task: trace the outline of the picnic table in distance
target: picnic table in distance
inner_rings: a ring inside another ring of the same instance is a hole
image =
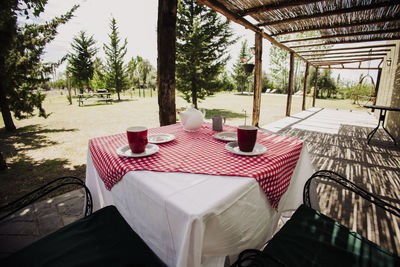
[[[84,105],[84,102],[89,101],[97,101],[102,102],[111,103],[112,100],[110,96],[111,96],[111,93],[106,89],[99,89],[95,91],[97,92],[78,94],[79,97],[78,102],[78,104],[79,106]]]

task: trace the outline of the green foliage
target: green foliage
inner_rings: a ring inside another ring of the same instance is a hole
[[[176,88],[183,94],[183,98],[188,102],[192,102],[196,108],[198,99],[202,99],[222,89],[222,85],[219,76],[224,70],[226,63],[229,58],[227,51],[228,46],[235,42],[232,38],[233,34],[229,26],[230,24],[228,20],[222,21],[215,11],[211,10],[203,5],[197,5],[195,0],[181,0],[178,5],[177,19],[176,66]]]
[[[143,60],[143,58],[139,56],[134,57],[136,58],[132,57],[131,59],[128,63],[127,69],[128,79],[130,86],[134,88],[135,87],[140,85],[140,79],[139,66]]]
[[[253,74],[249,73],[246,73],[243,69],[243,64],[248,63],[252,58],[251,52],[249,47],[247,45],[247,41],[246,39],[243,43],[242,41],[242,46],[238,58],[233,66],[233,69],[232,78],[237,91],[241,90],[242,94],[245,88],[246,87],[250,85],[248,85],[249,77]]]
[[[127,40],[126,38],[121,46],[120,44],[121,40],[118,36],[118,29],[115,18],[112,18],[110,24],[111,33],[108,35],[110,39],[110,43],[107,45],[105,43],[103,48],[106,55],[106,81],[107,89],[117,92],[118,100],[120,100],[120,92],[124,90],[128,87],[128,77],[126,69],[124,65],[124,57],[127,52]]]
[[[235,85],[234,84],[231,80],[226,71],[224,71],[220,76],[220,80],[222,84],[221,89],[222,87],[222,91],[233,91],[235,89]]]
[[[37,16],[42,12],[47,1],[12,1],[4,0],[0,12],[0,33],[2,37],[0,43],[1,48],[0,59],[0,99],[3,118],[7,130],[13,130],[15,127],[9,114],[11,110],[17,119],[25,118],[33,115],[36,108],[39,112],[39,116],[46,117],[48,116],[42,106],[45,96],[40,94],[39,86],[48,80],[48,75],[52,72],[54,67],[58,66],[64,59],[61,60],[57,63],[45,63],[41,62],[41,58],[44,52],[45,46],[54,39],[57,34],[57,28],[72,18],[74,12],[79,6],[75,6],[64,15],[55,18],[44,24],[33,24],[17,25],[17,15],[22,13],[28,17],[31,15]],[[24,6],[21,10],[20,6]]]
[[[337,93],[337,86],[335,80],[331,77],[332,71],[333,70],[327,69],[323,69],[323,71],[319,71],[317,84],[318,88],[318,97],[321,98],[325,97],[329,98],[335,94]],[[314,87],[316,72],[315,73],[315,68],[311,68],[310,75],[309,84],[308,88]]]
[[[93,76],[89,83],[91,88],[96,89],[101,89],[106,88],[105,73],[105,68],[101,59],[102,58],[96,57],[93,64],[94,69]]]
[[[84,31],[80,31],[78,35],[74,37],[71,45],[73,49],[73,53],[69,53],[69,65],[67,69],[71,76],[76,81],[81,92],[83,92],[83,84],[89,89],[89,82],[92,77],[94,72],[93,59],[98,50],[95,46],[95,41],[93,36],[88,37]]]
[[[289,54],[287,51],[280,48],[274,45],[272,45],[269,52],[270,60],[270,69],[271,75],[274,85],[279,92],[283,93],[287,93],[288,89],[289,67]],[[281,36],[281,38],[277,37],[278,41],[284,40]],[[284,38],[287,39],[289,38]]]
[[[274,85],[272,81],[265,71],[263,71],[262,74],[262,91],[264,92],[268,89],[273,89],[274,87]]]

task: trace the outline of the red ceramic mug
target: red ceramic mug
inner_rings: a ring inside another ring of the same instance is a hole
[[[147,127],[141,126],[132,126],[134,127],[129,127],[127,130],[127,135],[129,146],[132,152],[136,154],[139,153],[143,153],[145,150],[147,143],[148,145],[148,140],[147,135],[148,131]]]
[[[256,142],[258,128],[253,126],[248,126],[244,125],[242,126],[238,126],[237,131],[237,136],[239,149],[244,152],[252,152]]]

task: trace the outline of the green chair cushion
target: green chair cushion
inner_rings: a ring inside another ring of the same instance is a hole
[[[266,266],[370,266],[400,266],[400,258],[354,232],[336,222],[330,218],[302,204],[298,209],[284,226],[272,239],[265,248],[263,252],[268,257],[262,257],[265,262]]]
[[[114,206],[108,206],[90,215],[62,228],[14,254],[5,259],[1,266],[97,266],[164,266],[158,258],[137,234],[133,231]]]

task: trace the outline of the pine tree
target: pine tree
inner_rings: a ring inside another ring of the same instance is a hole
[[[67,22],[72,18],[74,12],[79,6],[74,6],[71,10],[64,15],[57,17],[42,25],[34,24],[17,25],[17,16],[23,13],[28,17],[32,14],[37,17],[42,12],[47,1],[43,0],[30,1],[2,0],[0,12],[0,105],[5,127],[7,131],[12,131],[16,129],[11,114],[12,111],[17,119],[21,119],[33,115],[35,109],[39,109],[39,116],[46,117],[48,116],[42,106],[45,96],[39,93],[38,86],[48,80],[48,76],[52,71],[55,66],[62,62],[54,63],[45,63],[41,62],[41,58],[44,52],[45,46],[55,38],[58,26]],[[25,10],[19,7],[24,6]]]
[[[229,56],[227,56],[227,48],[237,40],[232,40],[233,34],[229,26],[230,22],[227,20],[223,22],[216,12],[202,5],[197,5],[195,0],[183,0],[179,2],[178,8],[176,37],[177,41],[176,46],[177,50],[176,57],[176,75],[177,79],[176,88],[183,94],[183,98],[188,102],[192,102],[196,108],[198,99],[202,99],[222,89],[222,85],[219,76],[223,71]]]
[[[124,65],[124,57],[127,52],[127,40],[126,38],[121,47],[120,44],[120,39],[118,36],[118,29],[115,18],[112,18],[110,25],[111,33],[108,35],[110,39],[110,45],[104,44],[104,50],[107,57],[106,62],[106,72],[107,70],[106,80],[107,88],[116,91],[118,96],[118,100],[120,100],[120,92],[128,87],[128,77],[126,68]]]
[[[73,52],[69,54],[69,63],[68,70],[73,78],[78,84],[81,94],[83,91],[83,85],[85,85],[87,89],[90,89],[89,82],[92,78],[94,73],[94,64],[93,58],[97,52],[97,48],[95,46],[95,41],[93,36],[87,37],[85,31],[80,31],[78,35],[73,38],[72,46]]]
[[[238,91],[240,88],[242,95],[244,88],[249,85],[247,85],[249,77],[253,74],[249,73],[246,73],[243,68],[243,64],[248,63],[252,58],[252,56],[250,50],[247,45],[247,40],[245,40],[242,44],[242,45],[239,56],[236,62],[233,66],[233,70],[232,79],[234,80],[236,88]]]

